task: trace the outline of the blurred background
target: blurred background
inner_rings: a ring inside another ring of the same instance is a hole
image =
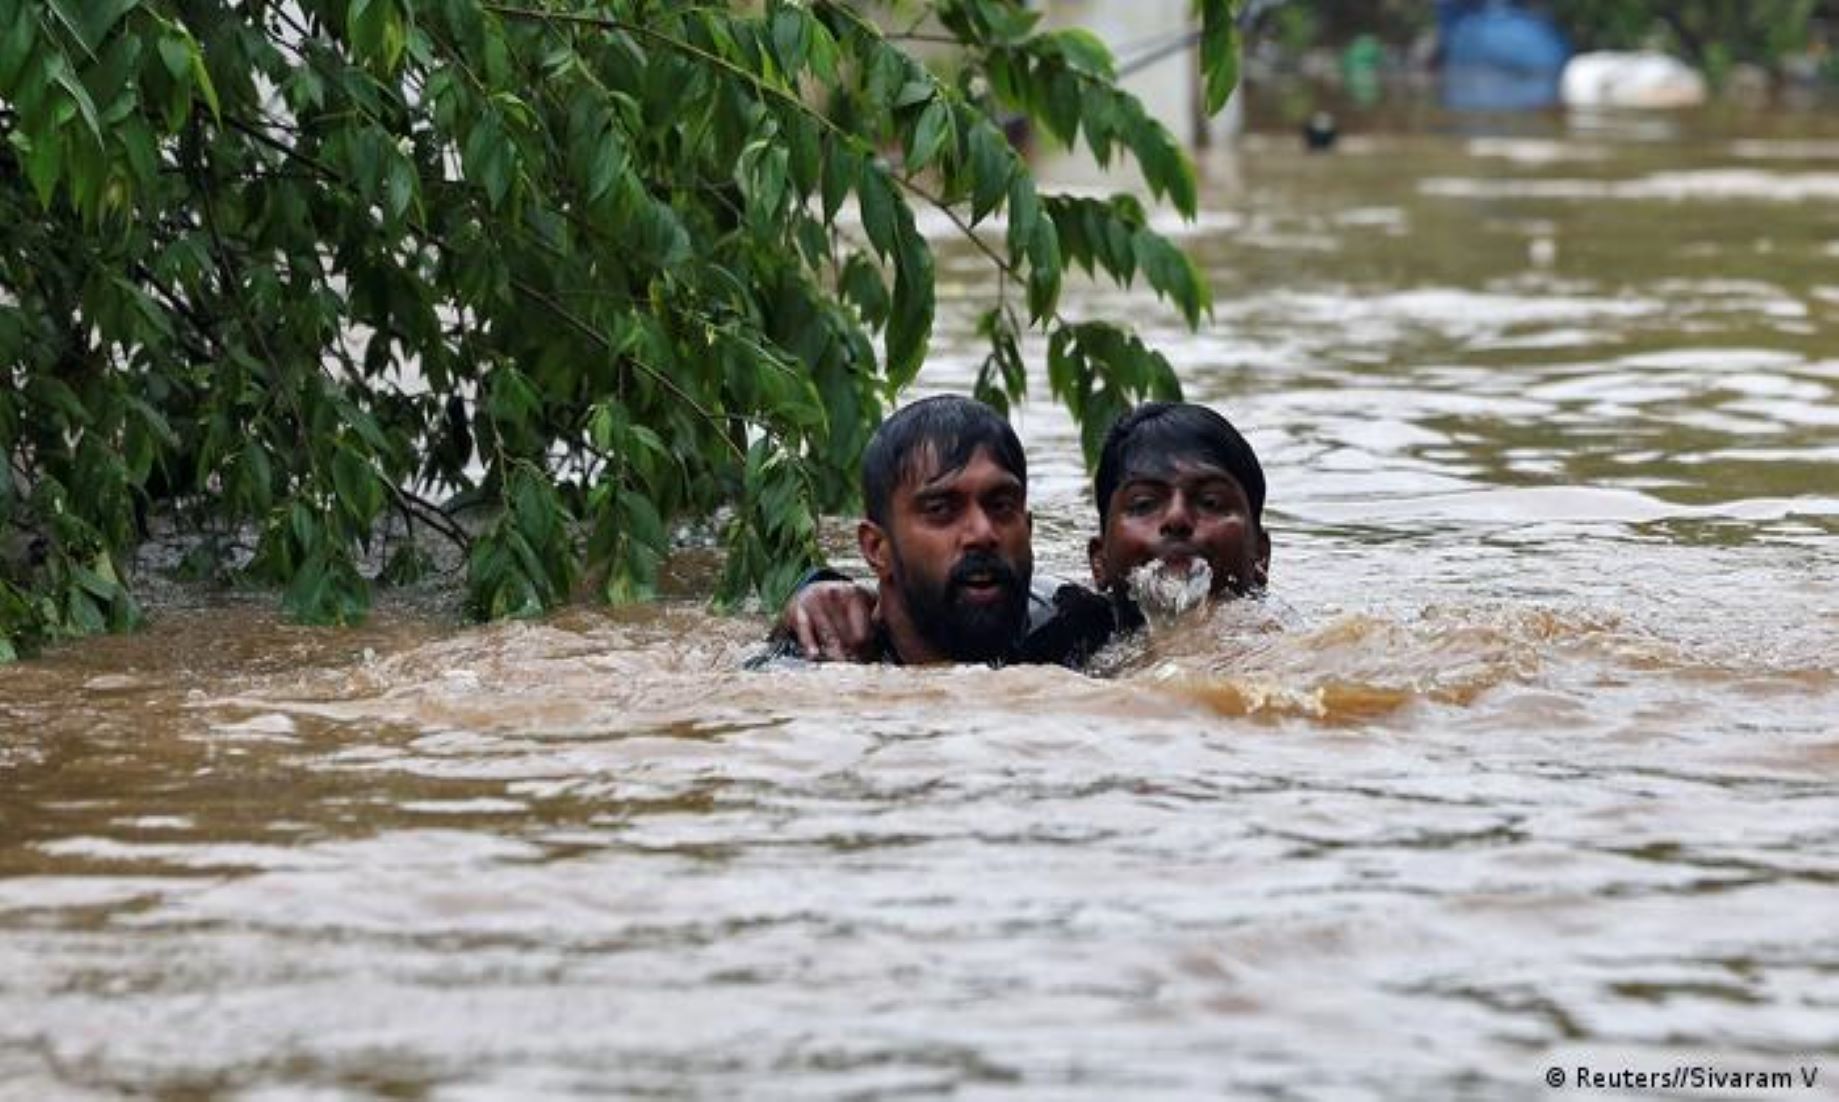
[[[1302,126],[1319,111],[1330,111],[1342,130],[1431,123],[1444,111],[1500,114],[1600,109],[1700,108],[1730,115],[1783,109],[1810,110],[1839,102],[1839,3],[1834,0],[1343,0],[1249,0],[1240,7],[1245,52],[1241,103],[1207,124],[1192,108],[1196,98],[1187,4],[1177,0],[1119,4],[1104,0],[1063,0],[1045,5],[1050,23],[1091,27],[1111,46],[1132,87],[1175,131],[1203,143],[1239,129]]]

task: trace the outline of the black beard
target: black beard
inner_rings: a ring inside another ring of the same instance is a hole
[[[965,554],[939,586],[910,575],[896,550],[894,554],[895,575],[915,630],[936,649],[957,662],[997,662],[1007,657],[1022,635],[1027,616],[1030,578],[1028,571],[1018,571],[994,552],[976,551]],[[968,577],[981,573],[990,574],[1004,591],[1003,599],[987,604],[962,600]]]

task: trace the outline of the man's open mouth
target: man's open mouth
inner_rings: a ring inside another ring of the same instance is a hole
[[[1201,558],[1199,550],[1189,545],[1180,544],[1176,545],[1165,545],[1158,550],[1155,556],[1156,560],[1170,567],[1180,570],[1191,571],[1196,560]]]
[[[1009,579],[1006,575],[993,571],[974,571],[961,576],[958,582],[958,588],[969,600],[986,601],[998,599],[1007,593],[1010,587]]]
[[[979,556],[960,564],[950,578],[956,599],[975,604],[999,603],[1012,595],[1017,583],[1016,574],[993,556]]]

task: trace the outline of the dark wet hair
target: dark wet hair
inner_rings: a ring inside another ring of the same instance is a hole
[[[1143,403],[1117,421],[1110,430],[1103,445],[1094,484],[1101,531],[1108,520],[1111,499],[1120,484],[1135,470],[1164,468],[1181,459],[1203,460],[1224,470],[1235,479],[1246,494],[1254,521],[1260,524],[1266,489],[1262,468],[1251,446],[1226,418],[1210,408],[1195,404],[1155,401]]]
[[[1026,462],[1021,445],[1012,428],[990,406],[952,394],[923,399],[899,410],[880,425],[867,445],[862,462],[861,488],[867,517],[877,524],[886,526],[893,493],[904,479],[913,476],[915,466],[922,458],[936,457],[939,475],[962,469],[979,448],[987,448],[995,461],[1027,485]]]

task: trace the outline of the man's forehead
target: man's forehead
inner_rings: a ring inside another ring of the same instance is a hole
[[[1187,454],[1148,453],[1130,456],[1119,483],[1120,487],[1134,481],[1187,482],[1200,482],[1222,479],[1239,486],[1238,480],[1230,471],[1206,457]]]
[[[927,442],[917,446],[909,452],[902,466],[899,488],[914,494],[947,488],[959,479],[982,458],[995,467],[1000,479],[1023,487],[1022,480],[1012,471],[1008,470],[988,445],[978,445],[969,454],[961,465],[947,468],[945,452],[935,443]]]

